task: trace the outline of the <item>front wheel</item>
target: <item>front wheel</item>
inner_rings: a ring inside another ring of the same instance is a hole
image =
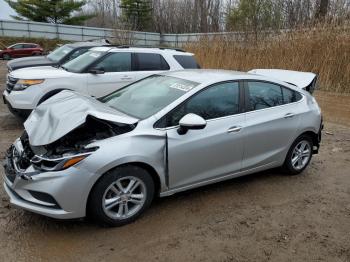
[[[3,59],[6,60],[10,60],[11,59],[11,55],[6,53],[4,54],[3,55]]]
[[[153,180],[147,171],[137,166],[122,166],[106,173],[96,184],[93,188],[89,198],[88,207],[88,214],[97,222],[103,225],[114,226],[121,226],[132,222],[148,208],[152,201],[154,193],[154,185]]]
[[[301,173],[308,165],[309,164],[312,157],[312,153],[313,145],[312,139],[308,136],[306,135],[302,135],[296,139],[292,145],[289,150],[283,166],[284,171],[289,174],[292,175],[296,175]]]

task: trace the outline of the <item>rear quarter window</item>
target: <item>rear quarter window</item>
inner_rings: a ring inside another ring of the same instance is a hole
[[[283,87],[281,87],[282,89],[283,100],[284,104],[292,103],[295,102],[299,101],[302,97],[301,94],[293,90]]]
[[[174,59],[185,69],[199,69],[200,67],[196,61],[194,57],[195,56],[181,55],[173,55]]]

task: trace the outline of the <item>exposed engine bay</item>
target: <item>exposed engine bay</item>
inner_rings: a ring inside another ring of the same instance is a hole
[[[17,164],[19,168],[24,169],[28,168],[32,163],[34,167],[41,169],[39,165],[41,165],[43,161],[58,159],[67,156],[90,152],[92,148],[86,148],[86,146],[96,141],[101,140],[132,131],[137,126],[134,124],[126,124],[110,122],[90,116],[88,116],[84,124],[76,128],[64,136],[50,144],[41,146],[30,146],[29,139],[27,132],[25,131],[20,138],[23,148],[23,150],[17,158]]]

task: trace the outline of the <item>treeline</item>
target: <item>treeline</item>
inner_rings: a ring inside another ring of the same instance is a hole
[[[350,0],[170,0],[88,0],[83,12],[84,15],[90,15],[94,17],[86,20],[85,24],[89,26],[110,27],[135,30],[160,32],[161,33],[186,33],[209,32],[232,31],[249,31],[268,30],[291,29],[322,23],[342,24],[347,23],[350,19]]]
[[[18,14],[15,19],[54,23],[77,24],[90,26],[164,33],[186,33],[234,31],[255,32],[270,30],[290,29],[323,23],[335,25],[344,25],[350,21],[350,0],[73,0],[5,0]]]

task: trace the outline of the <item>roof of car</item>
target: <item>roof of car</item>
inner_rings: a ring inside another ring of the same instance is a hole
[[[109,44],[103,41],[99,42],[97,41],[93,41],[89,42],[89,41],[87,42],[80,42],[68,43],[67,45],[74,47],[78,47],[91,46],[91,47],[98,46],[105,46]]]
[[[174,71],[163,73],[161,74],[164,75],[180,78],[199,83],[205,83],[214,81],[225,81],[238,79],[243,78],[241,77],[246,78],[248,74],[245,72],[227,70],[211,69],[189,69],[185,70]]]
[[[21,43],[16,43],[9,46],[11,46],[19,44],[27,44],[34,45],[38,45],[40,44],[33,43],[23,42],[19,42]]]
[[[156,53],[169,53],[181,55],[192,55],[194,54],[179,49],[175,49],[163,47],[144,47],[124,46],[99,46],[101,47],[96,47],[91,50],[105,52],[118,52],[122,51],[131,52],[137,52]]]

